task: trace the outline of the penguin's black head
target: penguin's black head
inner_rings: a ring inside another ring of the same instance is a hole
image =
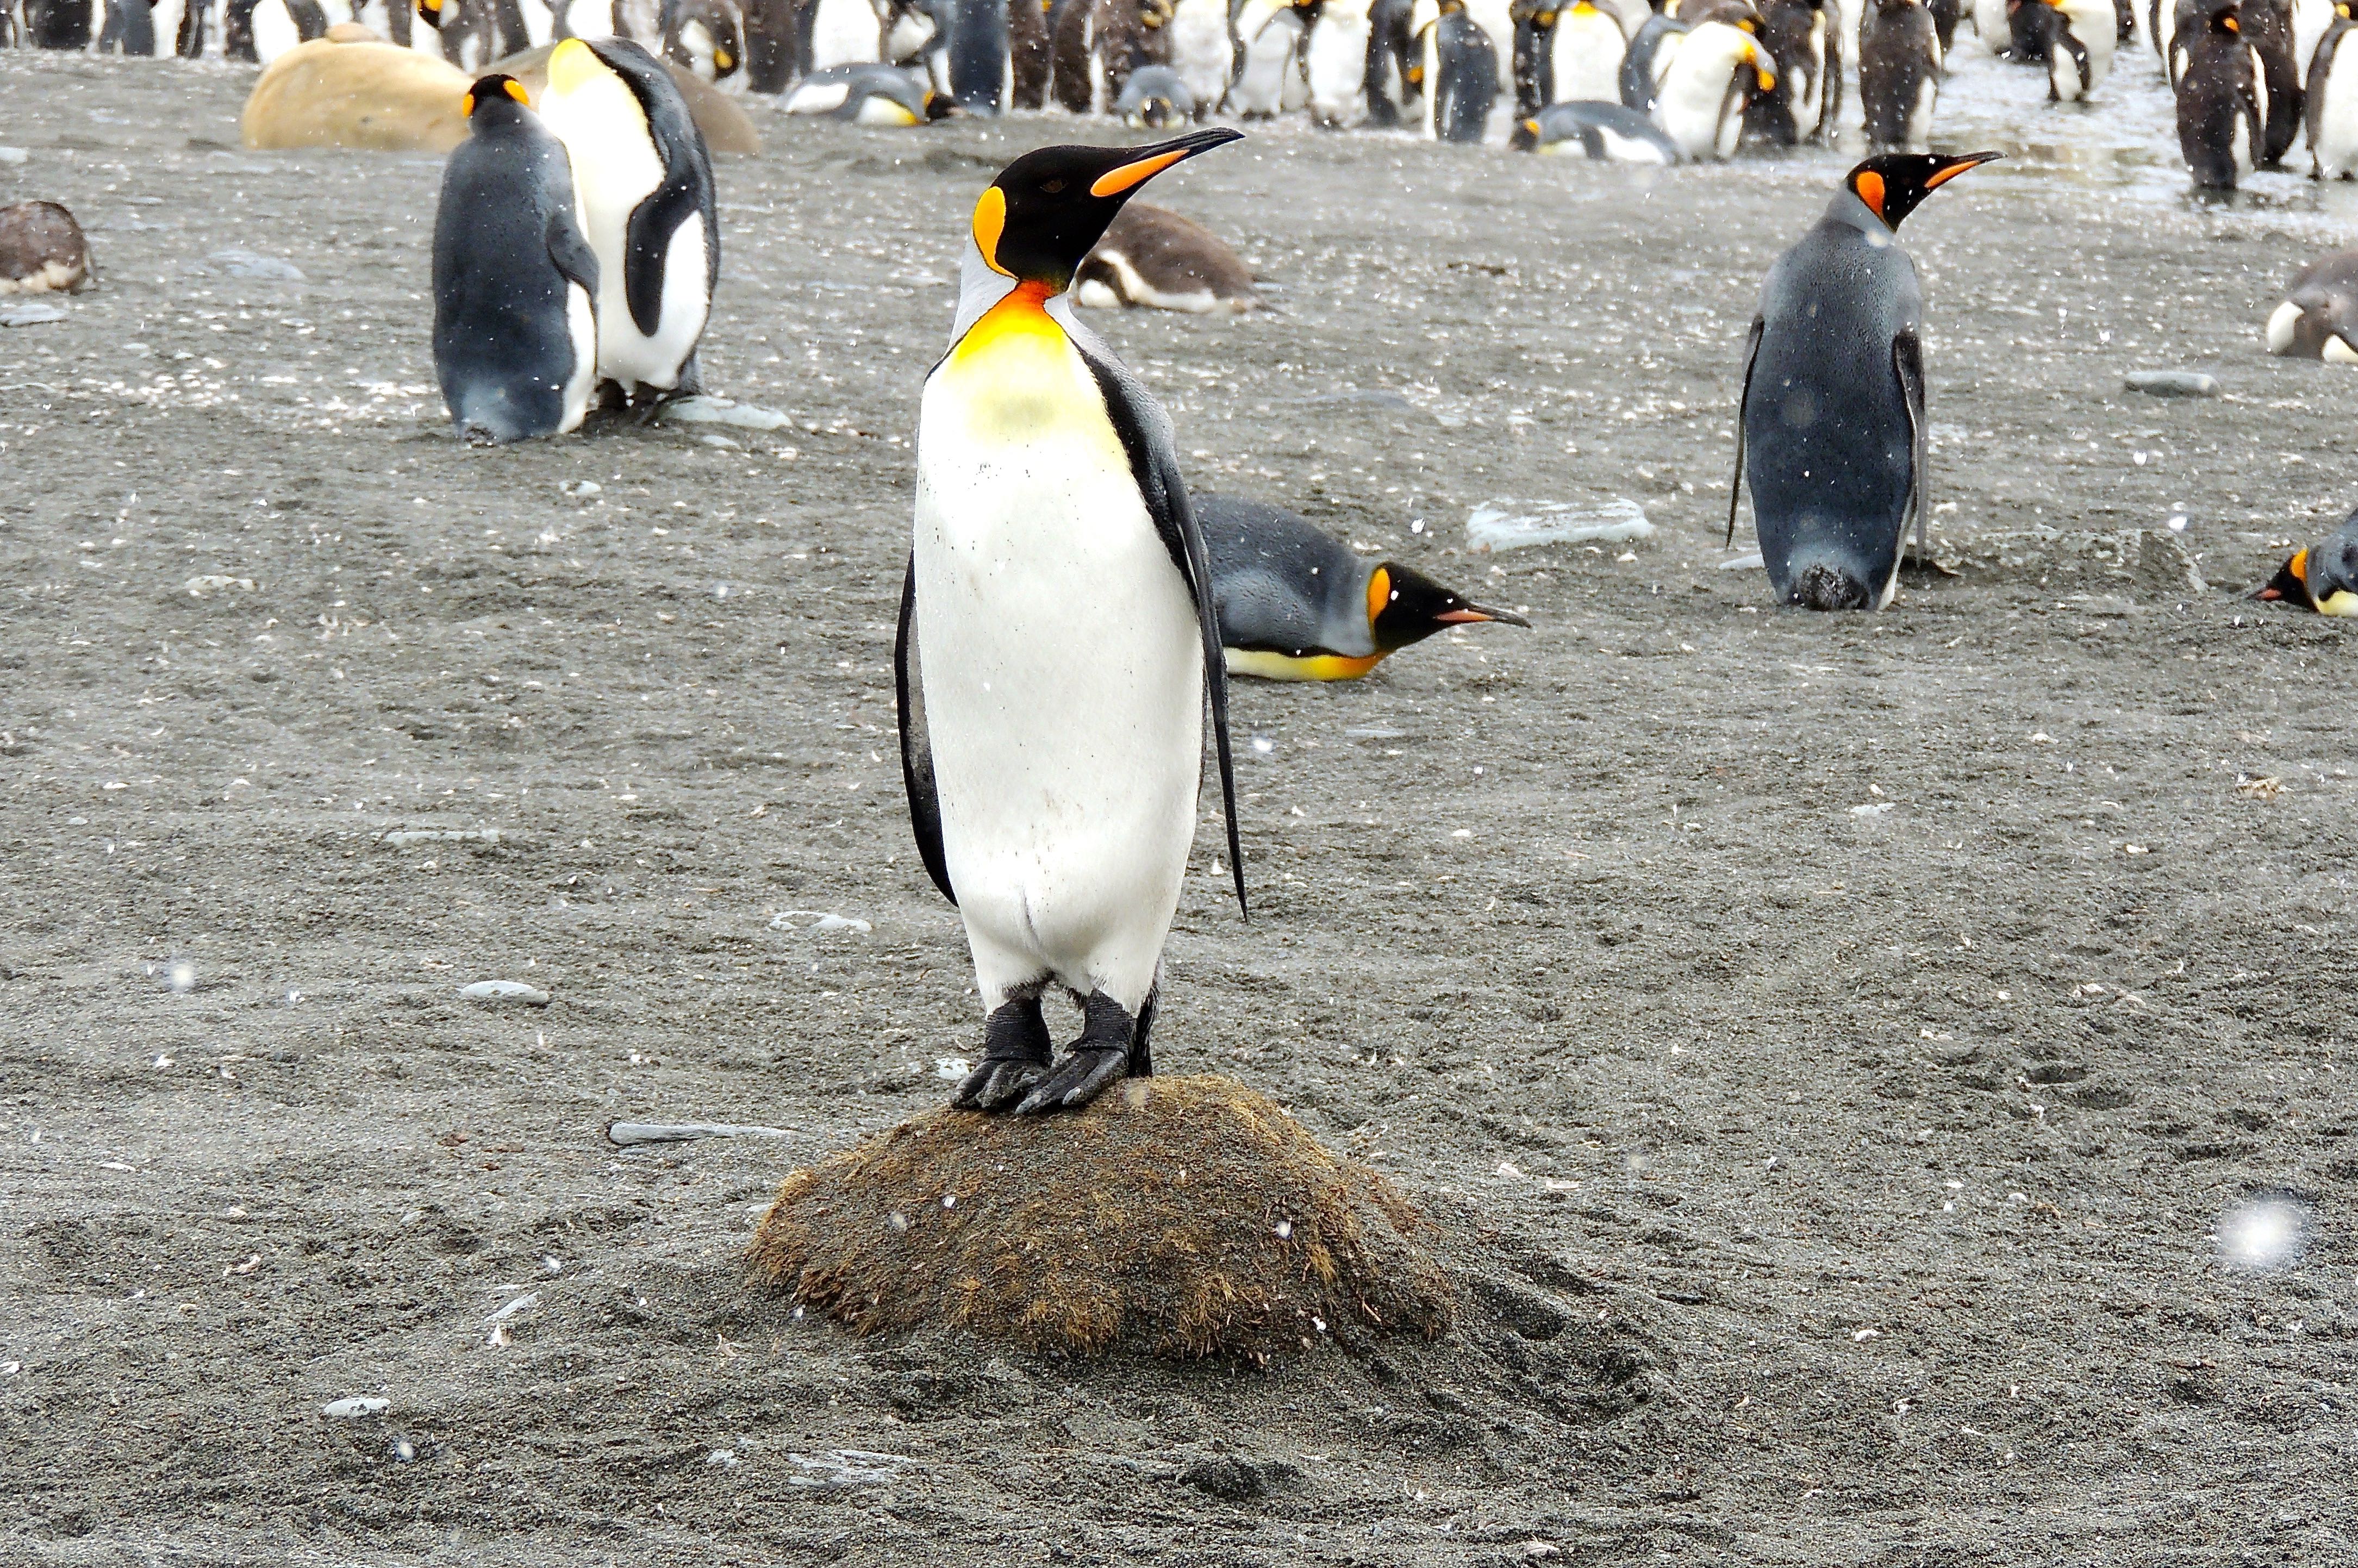
[[[444,0],[416,0],[416,16],[438,32],[442,25]]]
[[[1963,155],[1889,154],[1872,157],[1855,167],[1845,178],[1846,188],[1892,231],[1938,187],[1969,169],[2005,156],[1994,151]]]
[[[923,97],[925,117],[929,122],[943,120],[959,112],[953,97],[926,88],[923,92]]]
[[[2287,601],[2307,608],[2316,607],[2309,586],[2307,568],[2309,552],[2302,549],[2290,557],[2271,580],[2253,597],[2268,601]]]
[[[1524,119],[1518,122],[1509,135],[1509,146],[1511,150],[1535,151],[1539,146],[1541,135],[1541,123],[1535,119]]]
[[[2206,10],[2206,24],[2208,31],[2231,35],[2240,34],[2240,0],[2212,0]]]
[[[525,87],[515,79],[503,73],[491,73],[473,82],[461,101],[462,114],[474,124],[490,124],[514,119],[514,106],[530,107],[530,100]]]
[[[1422,640],[1450,625],[1490,622],[1529,627],[1528,620],[1512,612],[1479,607],[1412,568],[1387,561],[1377,567],[1369,577],[1367,596],[1370,632],[1377,648],[1385,655]]]
[[[979,200],[972,219],[972,239],[984,263],[999,274],[1060,293],[1129,198],[1152,177],[1183,160],[1241,138],[1240,132],[1210,128],[1165,142],[1139,147],[1051,146],[1024,155],[1006,167]]]

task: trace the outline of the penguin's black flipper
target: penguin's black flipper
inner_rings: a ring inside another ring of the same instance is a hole
[[[1732,546],[1742,490],[1746,452],[1745,421],[1752,377],[1765,327],[1764,319],[1757,315],[1750,328],[1745,352],[1744,370],[1736,419],[1736,451],[1735,470],[1731,481],[1731,497],[1726,531],[1726,546]]]
[[[925,712],[914,617],[915,601],[913,552],[904,579],[895,650],[897,703],[903,777],[913,831],[921,859],[933,882],[954,906],[958,903],[946,869],[942,832],[940,806]]]
[[[708,148],[681,93],[664,65],[642,47],[626,39],[606,38],[590,46],[624,81],[641,105],[654,149],[666,171],[665,179],[633,209],[625,231],[625,298],[633,321],[643,334],[653,337],[659,326],[668,250],[679,227],[693,216],[704,221],[707,243],[705,291],[708,297],[717,282],[719,262],[715,200]]]
[[[1929,428],[1926,414],[1925,384],[1920,341],[1913,330],[1903,330],[1893,340],[1892,362],[1900,384],[1910,432],[1911,465],[1909,491],[1909,507],[1913,513],[1918,556],[1926,554],[1927,481],[1929,451]]]
[[[1197,612],[1235,890],[1243,916],[1249,919],[1237,816],[1228,709],[1228,679],[1208,552],[1173,449],[1167,418],[1151,397],[1092,337],[1085,341],[1067,317],[1062,320],[1102,391],[1110,421],[1122,442],[1145,505],[1194,601]]]
[[[694,178],[685,170],[674,165],[672,174],[633,209],[626,227],[625,296],[631,316],[642,334],[652,337],[659,329],[669,247],[680,226],[697,214],[701,204]]]
[[[569,185],[568,180],[562,205],[550,211],[545,232],[546,250],[558,273],[582,288],[594,302],[599,288],[599,270],[596,256],[573,218]]]

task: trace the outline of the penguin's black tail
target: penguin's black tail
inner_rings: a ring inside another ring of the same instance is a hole
[[[1789,599],[1796,606],[1819,611],[1845,611],[1867,609],[1873,599],[1863,580],[1839,568],[1823,563],[1807,567],[1795,582]]]

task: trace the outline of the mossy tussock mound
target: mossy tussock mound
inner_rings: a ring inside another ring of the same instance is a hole
[[[1095,1356],[1120,1347],[1173,1358],[1236,1357],[1258,1362],[1315,1345],[1322,1336],[1396,1334],[1438,1336],[1450,1324],[1451,1286],[1418,1238],[1432,1228],[1382,1175],[1329,1153],[1269,1099],[1226,1077],[1132,1079],[1080,1113],[1022,1119],[939,1108],[787,1178],[758,1228],[749,1260],[755,1273],[862,1334],[952,1326],[1032,1351]]]

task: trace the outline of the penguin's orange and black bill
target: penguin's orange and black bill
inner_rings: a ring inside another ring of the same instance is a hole
[[[2270,601],[2283,600],[2306,608],[2316,608],[2306,576],[2308,551],[2302,550],[2290,557],[2271,580],[2254,596],[2257,600]]]
[[[1130,197],[1153,177],[1184,160],[1241,138],[1241,133],[1225,128],[1197,131],[1171,141],[1139,147],[1051,146],[1025,154],[1006,167],[979,200],[972,219],[972,238],[984,264],[1003,276],[1060,292],[1068,286],[1076,269]]]
[[[1370,574],[1367,595],[1370,633],[1378,649],[1386,654],[1422,641],[1450,625],[1495,622],[1528,627],[1531,623],[1520,614],[1476,605],[1423,575],[1394,562],[1384,562]]]
[[[525,88],[515,79],[503,73],[492,73],[481,78],[471,86],[461,102],[462,115],[471,119],[481,103],[503,97],[527,107],[531,104]]]
[[[1967,170],[2005,157],[2001,152],[1990,151],[1966,155],[1889,154],[1869,158],[1855,168],[1844,179],[1847,189],[1889,228],[1894,229],[1936,189]]]
[[[442,22],[443,0],[416,0],[416,14],[423,21],[438,31]]]

